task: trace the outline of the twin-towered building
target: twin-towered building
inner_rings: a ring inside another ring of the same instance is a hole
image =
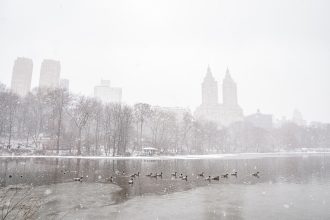
[[[15,61],[12,74],[11,87],[11,91],[18,95],[23,97],[29,93],[31,88],[32,75],[33,69],[33,62],[30,58],[18,57]],[[60,78],[61,70],[61,65],[59,61],[48,59],[42,61],[40,72],[39,84],[39,88],[46,89],[53,89],[60,88],[64,89],[69,90],[69,80]],[[121,103],[122,95],[122,88],[110,87],[110,81],[106,80],[101,80],[100,85],[94,87],[94,96],[102,101],[102,102],[107,103],[112,102],[117,103]]]
[[[242,108],[238,105],[237,96],[237,88],[236,84],[232,78],[227,67],[225,78],[223,79],[222,90],[222,103],[219,103],[218,92],[218,83],[213,76],[210,67],[208,67],[207,72],[202,84],[202,103],[196,110],[194,116],[198,119],[212,121],[216,122],[220,126],[227,126],[235,122],[239,121],[243,121],[244,117]]]
[[[31,87],[32,76],[33,68],[33,62],[30,58],[18,57],[15,61],[12,74],[11,87],[12,92],[13,92],[20,96],[24,96],[30,91]],[[41,65],[39,83],[39,88],[45,88],[49,89],[62,88],[69,90],[69,80],[65,79],[60,79],[61,67],[60,62],[55,60],[45,59]]]

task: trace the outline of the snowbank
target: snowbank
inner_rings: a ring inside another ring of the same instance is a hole
[[[218,154],[196,155],[187,155],[165,156],[108,156],[67,156],[45,155],[0,155],[0,158],[52,158],[75,159],[104,159],[125,160],[141,160],[139,159],[148,160],[167,160],[178,159],[183,160],[206,159],[242,159],[272,157],[296,156],[312,155],[321,156],[325,155],[330,157],[330,152],[316,152],[310,151],[312,152],[284,152],[262,153],[246,153],[224,154]]]

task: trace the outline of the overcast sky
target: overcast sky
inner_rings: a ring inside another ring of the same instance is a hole
[[[94,87],[102,79],[110,79],[112,85],[123,87],[123,101],[129,104],[137,102],[146,102],[154,105],[191,107],[192,112],[201,102],[201,85],[208,63],[220,87],[227,65],[238,86],[238,98],[245,114],[254,113],[258,108],[265,113],[272,113],[276,117],[286,116],[291,118],[294,108],[299,109],[308,121],[330,121],[330,0],[230,0],[226,1],[216,0],[161,0],[116,0],[111,1],[53,0],[0,0],[0,81],[10,86],[13,61],[19,56],[32,58],[34,63],[33,78],[33,86],[38,85],[40,65],[43,58],[60,60],[62,68],[61,77],[70,79],[70,87],[73,92],[91,95]]]

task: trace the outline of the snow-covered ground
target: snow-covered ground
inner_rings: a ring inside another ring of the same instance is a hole
[[[316,155],[314,156],[325,155],[330,156],[330,152],[319,152],[311,151],[309,152],[282,152],[260,153],[244,153],[222,154],[217,154],[195,155],[187,155],[165,156],[113,156],[67,156],[45,155],[0,155],[0,158],[60,158],[73,159],[77,158],[84,159],[105,159],[126,160],[135,160],[139,159],[152,160],[165,160],[180,159],[184,160],[203,159],[244,159],[255,158],[274,157],[297,156],[302,155],[300,156]]]

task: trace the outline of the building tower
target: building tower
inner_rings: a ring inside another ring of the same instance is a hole
[[[30,90],[31,86],[32,72],[33,68],[33,64],[32,60],[28,58],[18,57],[15,61],[13,68],[11,84],[11,91],[21,96],[25,96]]]
[[[59,86],[60,74],[61,68],[60,63],[59,61],[44,59],[41,65],[41,66],[39,82],[39,87],[48,88],[58,88]]]
[[[204,78],[202,85],[202,105],[207,106],[213,106],[218,104],[218,87],[217,82],[212,75],[210,67],[208,66],[206,75]]]
[[[223,80],[222,90],[223,94],[223,103],[218,103],[218,90],[217,81],[213,77],[210,68],[208,67],[206,75],[202,84],[202,104],[196,108],[194,115],[196,119],[216,122],[220,126],[228,126],[233,123],[243,120],[243,112],[242,108],[238,105],[237,96],[237,89],[236,84],[230,75],[228,68],[227,68],[225,77]]]
[[[238,105],[237,98],[237,88],[236,84],[232,78],[230,74],[228,67],[226,71],[225,77],[223,80],[223,102],[224,106],[236,106]]]

